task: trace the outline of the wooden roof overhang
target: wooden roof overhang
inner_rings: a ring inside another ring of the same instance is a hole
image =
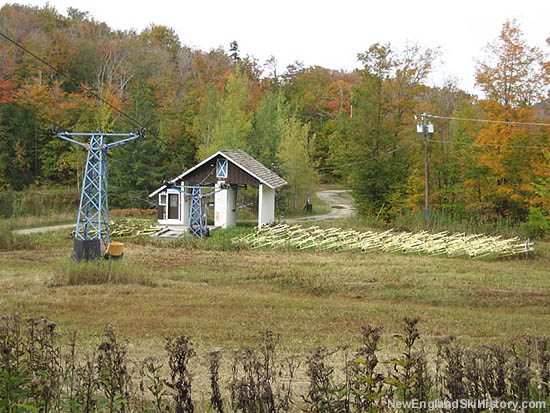
[[[264,184],[274,189],[287,184],[287,182],[242,150],[228,150],[224,151],[220,151],[214,154],[170,181],[170,183],[176,184],[182,181],[187,185],[206,185],[215,183],[219,181],[223,181],[227,184],[250,185],[257,185]],[[219,159],[227,159],[227,174],[226,178],[218,178],[216,175],[216,164]],[[152,197],[167,188],[167,185],[163,185],[148,196]]]

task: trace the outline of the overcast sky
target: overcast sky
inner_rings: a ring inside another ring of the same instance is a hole
[[[443,61],[430,81],[431,85],[439,85],[450,76],[458,78],[460,87],[471,92],[477,92],[474,88],[475,59],[482,57],[484,46],[498,36],[504,22],[514,18],[518,20],[529,44],[541,48],[545,53],[550,50],[545,41],[550,35],[550,0],[411,1],[325,0],[232,1],[204,0],[157,1],[93,0],[50,0],[49,4],[65,15],[68,6],[89,12],[93,17],[115,29],[134,29],[140,31],[152,23],[173,27],[184,45],[205,50],[221,47],[228,49],[230,41],[237,40],[242,55],[253,55],[262,63],[272,54],[279,60],[279,71],[298,59],[307,66],[316,65],[334,69],[352,70],[360,66],[357,60],[357,53],[365,51],[374,42],[389,43],[399,50],[407,41],[416,43],[423,47],[441,47]],[[47,1],[33,0],[20,2],[24,4],[43,6]],[[0,1],[1,5],[14,2]]]

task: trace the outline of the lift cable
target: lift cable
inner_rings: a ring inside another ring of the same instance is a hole
[[[73,84],[81,87],[90,95],[96,98],[125,117],[131,121],[140,128],[143,128],[142,124],[137,120],[120,109],[110,103],[97,94],[93,90],[82,84],[78,85],[78,84],[71,76],[66,74],[65,72],[51,64],[25,47],[15,40],[0,31],[0,37],[1,37],[10,42],[24,51],[43,64],[52,69],[56,73],[60,74],[64,78],[69,81]]]
[[[19,98],[25,101],[31,105],[34,106],[38,105],[36,102],[26,97],[22,96],[16,92],[12,90],[0,86],[0,89],[8,93],[14,97]],[[46,117],[40,113],[39,113],[37,109],[34,109],[33,112],[38,118],[40,118],[45,121],[51,125],[56,124],[51,119]],[[14,101],[10,102],[6,102],[12,104],[25,111],[29,110],[29,108],[27,108],[21,105]]]

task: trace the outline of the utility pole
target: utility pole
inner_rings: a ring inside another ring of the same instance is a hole
[[[425,174],[425,206],[424,210],[425,228],[428,229],[429,227],[429,170],[428,147],[428,134],[434,134],[434,125],[430,122],[428,122],[429,114],[423,113],[419,116],[421,123],[417,124],[417,132],[423,134],[424,142],[424,152]],[[416,115],[415,117],[417,120],[418,118]]]

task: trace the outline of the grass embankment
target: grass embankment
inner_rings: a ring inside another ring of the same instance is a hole
[[[23,216],[7,218],[0,218],[0,226],[8,227],[12,230],[20,229],[35,228],[46,226],[60,225],[65,224],[74,223],[76,220],[76,212],[61,212],[40,216]]]

